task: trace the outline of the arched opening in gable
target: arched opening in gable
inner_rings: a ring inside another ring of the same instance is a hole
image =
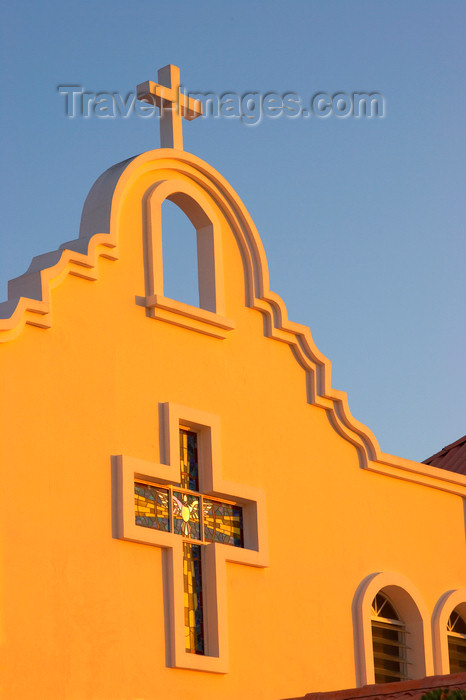
[[[183,211],[173,202],[165,200],[162,205],[162,242],[164,286],[164,295],[172,299],[186,303],[196,307],[200,307],[197,238],[196,229]]]

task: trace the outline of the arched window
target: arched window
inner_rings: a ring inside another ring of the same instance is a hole
[[[450,673],[458,673],[466,671],[466,621],[459,613],[456,607],[451,614],[447,622],[448,646],[448,651],[450,666]]]
[[[199,298],[198,257],[196,238],[196,230],[184,212],[175,204],[166,199],[162,205],[162,240],[163,262],[163,283],[165,296],[191,305],[196,307],[200,306]]]
[[[381,682],[424,678],[434,672],[429,612],[418,590],[408,578],[396,572],[379,572],[368,575],[360,584],[354,596],[352,609],[353,613],[357,683],[361,686]],[[446,619],[445,617],[444,632],[446,647]]]
[[[374,665],[375,683],[385,683],[409,679],[408,670],[406,635],[406,628],[387,596],[379,592],[373,599],[371,611],[371,621]]]
[[[148,191],[143,204],[145,275],[145,297],[142,304],[148,309],[148,316],[214,337],[224,339],[235,326],[233,319],[225,317],[224,274],[222,259],[222,235],[224,223],[220,209],[205,191],[191,182],[169,178],[156,183]],[[164,215],[165,236],[162,236],[162,207]]]

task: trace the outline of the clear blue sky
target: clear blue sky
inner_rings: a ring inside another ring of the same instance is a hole
[[[464,31],[466,12],[465,1],[425,0],[243,2],[108,0],[88,2],[7,0],[1,7],[1,171],[0,296],[6,298],[6,281],[25,272],[31,258],[77,236],[82,204],[94,179],[110,165],[159,145],[158,127],[153,119],[66,119],[57,84],[79,84],[91,92],[128,92],[145,79],[156,79],[156,69],[170,62],[181,67],[183,84],[191,90],[223,92],[296,92],[306,99],[318,92],[382,92],[386,101],[385,119],[266,119],[254,127],[236,119],[198,120],[184,126],[184,148],[209,162],[228,179],[248,207],[262,238],[269,261],[271,287],[285,299],[291,319],[309,325],[319,349],[333,361],[333,386],[347,391],[352,414],[373,429],[383,450],[420,461],[465,433],[465,275],[464,116],[466,112]]]

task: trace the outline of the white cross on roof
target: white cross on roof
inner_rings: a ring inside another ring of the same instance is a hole
[[[183,150],[182,117],[190,121],[203,114],[201,101],[192,99],[180,91],[180,71],[178,67],[170,64],[158,70],[158,83],[147,81],[137,86],[137,98],[142,101],[154,104],[160,109],[160,139],[162,148],[172,148]]]

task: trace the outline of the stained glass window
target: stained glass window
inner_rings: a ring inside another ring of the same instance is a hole
[[[244,547],[242,508],[236,504],[219,501],[188,492],[162,488],[148,483],[135,482],[135,521],[137,525],[170,532],[171,531],[186,538],[207,542],[217,542],[238,547]],[[171,515],[173,520],[173,526],[169,525]],[[201,528],[201,509],[202,511],[202,531]]]
[[[183,552],[184,594],[185,602],[184,607],[185,629],[185,647],[186,651],[196,654],[204,654],[204,633],[203,610],[202,579],[201,550],[201,546],[187,543],[183,543]]]
[[[135,497],[135,521],[137,525],[173,533],[183,537],[184,614],[185,622],[186,651],[196,654],[205,654],[202,581],[202,543],[208,544],[214,542],[240,547],[244,547],[242,508],[235,504],[199,494],[199,473],[197,433],[185,428],[180,428],[180,487],[164,487],[137,480],[134,485]]]
[[[158,486],[135,482],[134,486],[135,494],[135,520],[137,525],[169,532],[170,528],[169,505],[169,494],[168,490],[159,488]]]
[[[199,498],[198,496],[176,491],[173,491],[172,497],[173,499],[173,513],[174,533],[182,535],[187,538],[201,540],[200,525],[200,519]]]
[[[181,488],[197,491],[199,490],[198,458],[197,439],[197,433],[184,429],[180,429],[180,456],[181,478]]]
[[[447,624],[449,657],[450,665],[450,673],[460,673],[466,671],[466,622],[455,609],[451,614]]]
[[[243,534],[242,511],[241,507],[235,505],[215,501],[203,498],[203,510],[204,540],[210,542],[215,541],[239,547],[243,547]]]

